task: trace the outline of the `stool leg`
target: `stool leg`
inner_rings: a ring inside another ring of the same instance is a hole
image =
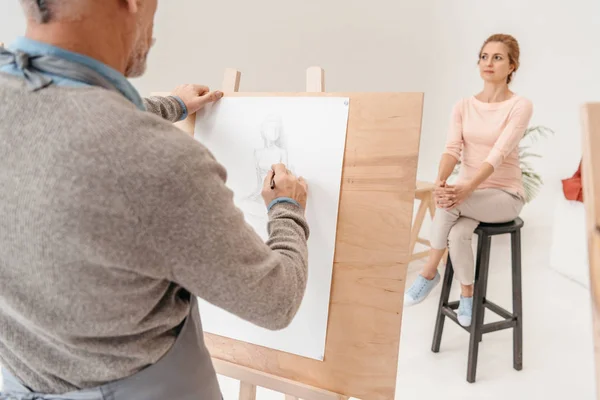
[[[511,234],[512,271],[513,301],[513,314],[516,320],[516,325],[513,329],[513,363],[514,369],[519,371],[522,370],[523,358],[523,346],[522,342],[523,338],[522,307],[522,292],[521,269],[521,241],[520,230],[519,230]]]
[[[480,296],[482,304],[480,315],[481,325],[483,326],[485,318],[485,305],[487,294],[488,281],[489,271],[489,259],[491,255],[492,241],[492,237],[487,237],[488,243],[483,244],[488,246],[487,257],[487,261],[484,268],[480,271],[480,277],[481,287]],[[479,342],[481,342],[483,337],[483,333],[479,329]]]
[[[472,323],[470,329],[470,339],[468,361],[467,382],[474,383],[476,379],[477,362],[478,358],[479,343],[482,335],[481,330],[483,323],[483,293],[485,290],[485,283],[488,274],[491,239],[488,235],[481,234],[478,243],[477,258],[475,276]]]
[[[449,299],[454,273],[450,257],[448,257],[448,261],[446,265],[438,309],[432,347],[432,351],[436,353],[439,352],[445,320],[445,316],[443,312],[444,307],[448,306]]]

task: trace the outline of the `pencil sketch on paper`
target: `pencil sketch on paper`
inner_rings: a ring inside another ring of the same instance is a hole
[[[348,118],[348,98],[335,98],[277,97],[226,97],[206,108],[196,117],[194,137],[211,151],[228,172],[226,184],[232,192],[235,205],[239,208],[247,222],[266,244],[271,236],[268,211],[262,196],[263,184],[273,164],[284,163],[294,176],[303,176],[309,184],[309,190],[305,217],[311,229],[307,244],[309,272],[302,304],[291,324],[283,330],[273,331],[259,327],[200,298],[199,304],[205,332],[317,360],[323,360],[326,340],[339,203]]]
[[[281,116],[277,114],[271,114],[265,118],[260,127],[260,132],[263,143],[263,147],[254,150],[254,159],[256,174],[256,185],[254,189],[251,193],[244,197],[244,200],[248,200],[262,203],[261,191],[263,186],[264,180],[274,164],[283,163],[290,169],[288,163],[288,150],[283,135],[283,122]]]

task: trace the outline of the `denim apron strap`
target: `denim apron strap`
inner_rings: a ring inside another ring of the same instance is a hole
[[[0,393],[0,399],[23,400],[177,400],[222,400],[222,396],[219,386],[216,373],[204,341],[196,296],[191,296],[191,307],[190,312],[174,344],[164,357],[154,364],[129,377],[94,388],[58,395],[50,395],[31,392],[4,370],[5,392]]]
[[[118,91],[115,86],[96,71],[81,64],[69,61],[65,59],[48,55],[36,55],[32,56],[26,53],[19,51],[12,52],[5,48],[0,47],[0,67],[7,65],[12,65],[22,72],[29,88],[34,91],[42,89],[52,84],[52,79],[44,74],[49,74],[87,83],[94,86],[98,86],[109,90]]]

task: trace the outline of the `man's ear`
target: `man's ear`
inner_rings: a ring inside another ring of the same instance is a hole
[[[128,9],[130,13],[135,14],[138,12],[139,4],[138,6],[139,0],[123,0],[127,5]]]

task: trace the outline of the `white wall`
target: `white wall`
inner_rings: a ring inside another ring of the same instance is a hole
[[[10,1],[2,5],[2,10],[0,13],[0,42],[2,42],[6,45],[10,43],[15,38],[23,33],[24,29],[25,20],[22,14],[21,8],[18,1]]]
[[[480,45],[488,35],[498,32],[512,33],[520,41],[522,52],[521,68],[513,85],[514,90],[532,99],[536,110],[531,124],[543,124],[556,131],[556,136],[538,147],[545,157],[537,163],[546,183],[542,195],[523,212],[529,224],[548,226],[555,198],[562,195],[560,179],[570,176],[576,168],[581,157],[579,108],[583,102],[600,100],[600,54],[596,42],[600,34],[600,3],[595,0],[562,1],[556,0],[507,0],[500,2],[473,0],[430,0],[412,1],[372,0],[368,9],[362,0],[307,0],[300,2],[268,0],[229,2],[203,2],[180,0],[176,2],[161,1],[156,21],[157,44],[151,53],[147,75],[133,81],[144,96],[155,90],[169,90],[179,84],[190,82],[204,83],[218,89],[224,68],[233,67],[242,71],[241,91],[282,91],[303,89],[305,68],[320,64],[326,71],[327,91],[425,91],[425,104],[419,172],[419,179],[434,180],[447,128],[450,109],[458,98],[476,93],[482,87],[475,62]],[[23,20],[18,2],[6,3],[0,16],[0,40],[9,42],[23,31]]]
[[[431,77],[434,84],[426,95],[427,109],[426,118],[431,120],[424,132],[424,143],[435,143],[435,149],[422,148],[419,172],[425,177],[435,173],[432,169],[441,148],[449,107],[457,96],[467,96],[479,90],[481,86],[475,63],[477,52],[483,39],[493,32],[512,33],[521,43],[521,66],[513,85],[513,90],[532,99],[535,109],[531,124],[547,125],[556,132],[555,137],[535,148],[545,157],[536,164],[545,181],[543,194],[523,211],[528,224],[549,225],[556,197],[562,195],[561,179],[572,175],[577,168],[581,155],[579,107],[585,102],[600,100],[600,54],[597,50],[596,38],[600,36],[600,2],[593,0],[579,0],[572,2],[553,0],[515,0],[496,2],[469,0],[446,1],[435,0],[434,15],[437,44],[433,51],[439,72]]]
[[[363,1],[330,0],[326,1],[283,2],[279,0],[263,0],[256,2],[238,2],[235,13],[228,2],[187,2],[188,12],[181,14],[181,9],[162,3],[157,20],[158,43],[152,54],[148,74],[136,83],[143,93],[156,89],[167,89],[185,81],[205,82],[218,88],[224,67],[234,67],[243,71],[241,90],[302,90],[304,82],[304,68],[320,64],[326,71],[326,87],[328,91],[425,91],[425,105],[419,171],[419,179],[434,180],[447,128],[450,109],[458,98],[476,93],[482,87],[476,65],[477,53],[483,40],[492,33],[503,32],[512,34],[520,41],[522,56],[520,69],[512,89],[533,100],[536,110],[531,124],[542,124],[553,129],[557,135],[535,147],[545,157],[536,163],[545,181],[544,189],[536,201],[526,208],[523,215],[529,225],[550,225],[555,199],[562,195],[561,179],[573,174],[581,156],[579,108],[583,102],[600,100],[600,53],[596,44],[600,31],[600,3],[595,0],[562,1],[556,0],[512,0],[497,2],[474,0],[422,0],[418,2],[375,0],[368,9]]]

